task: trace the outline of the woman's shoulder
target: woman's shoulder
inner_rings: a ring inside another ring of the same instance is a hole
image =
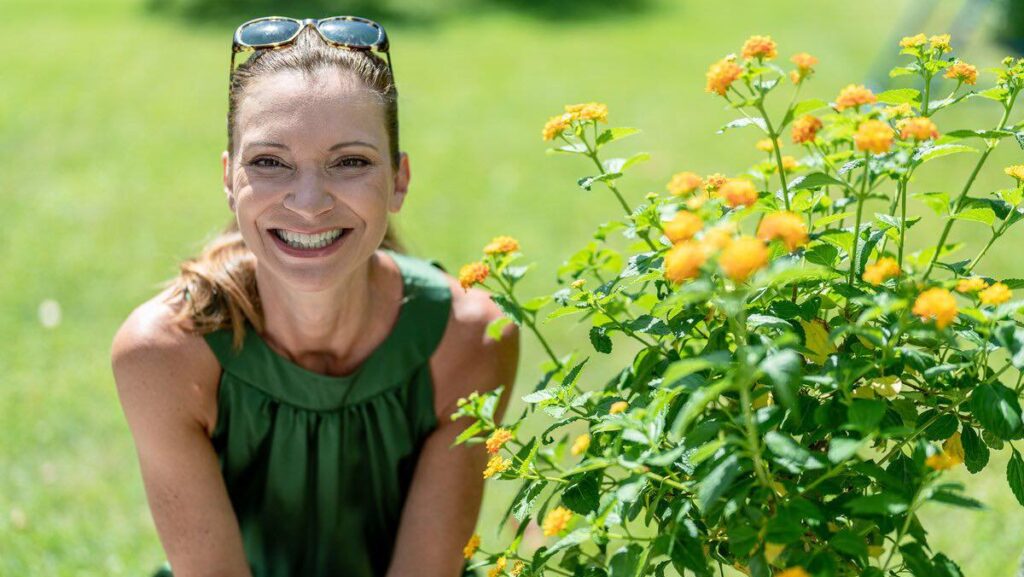
[[[178,320],[177,314],[182,303],[170,299],[172,289],[168,288],[134,308],[116,331],[110,348],[111,362],[117,386],[122,402],[148,399],[152,402],[164,404],[166,410],[181,410],[197,420],[211,433],[216,413],[216,392],[221,373],[219,362],[201,334],[193,333],[190,319]]]
[[[508,323],[502,329],[497,340],[487,334],[487,328],[490,323],[504,314],[492,299],[489,291],[479,287],[463,288],[458,279],[443,271],[438,271],[444,276],[451,293],[451,305],[447,327],[430,361],[431,370],[435,383],[435,406],[440,422],[449,421],[448,416],[454,411],[457,400],[475,391],[484,392],[502,384],[507,385],[503,396],[507,397],[514,379],[519,355],[519,331],[516,323]]]

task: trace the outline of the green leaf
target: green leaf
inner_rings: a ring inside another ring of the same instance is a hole
[[[916,165],[920,165],[937,158],[954,154],[965,153],[978,153],[979,151],[975,148],[970,146],[955,144],[944,144],[922,149],[917,152],[912,159]]]
[[[602,163],[606,172],[613,173],[623,173],[630,167],[636,164],[649,160],[651,157],[649,153],[645,152],[638,152],[627,159],[619,158],[614,158],[606,160]]]
[[[1020,504],[1024,506],[1024,461],[1018,451],[1014,449],[1007,468],[1007,479],[1010,487],[1014,495]]]
[[[987,383],[979,386],[972,393],[970,403],[972,413],[987,431],[1004,440],[1020,439],[1024,429],[1020,404],[1014,392],[1000,383]]]
[[[697,498],[701,509],[705,511],[729,490],[740,472],[739,460],[736,454],[732,454],[720,462],[698,485]]]
[[[895,89],[882,92],[877,95],[877,102],[882,103],[896,105],[906,103],[913,103],[919,101],[921,92],[915,89],[903,88],[901,89]]]
[[[977,130],[966,129],[962,130],[956,130],[947,133],[943,136],[957,139],[972,138],[999,139],[1007,137],[1014,136],[1014,132],[1006,130]]]
[[[730,129],[739,128],[753,125],[759,127],[762,131],[767,131],[767,126],[763,118],[755,117],[744,117],[730,122],[717,131],[717,134],[721,134]]]
[[[588,191],[590,191],[593,185],[598,182],[607,182],[612,181],[622,176],[622,173],[618,172],[614,172],[612,173],[607,173],[595,176],[582,177],[576,182],[580,187]]]
[[[641,559],[646,556],[647,551],[637,543],[632,543],[622,547],[614,553],[609,563],[609,577],[637,577],[642,564]]]
[[[848,502],[847,507],[856,514],[881,515],[896,515],[904,512],[908,510],[909,506],[903,497],[890,492],[885,492],[872,495],[858,497]]]
[[[884,402],[878,400],[862,399],[853,399],[848,411],[848,416],[851,427],[866,433],[874,431],[881,422],[886,410],[886,406]]]
[[[777,461],[792,473],[800,473],[806,470],[811,470],[823,468],[824,464],[806,448],[800,445],[790,437],[776,431],[769,431],[764,438],[766,447],[778,457]]]
[[[991,208],[983,207],[976,208],[970,208],[962,210],[953,216],[954,219],[980,222],[989,226],[992,226],[996,219],[996,214]]]
[[[579,514],[584,515],[597,510],[599,503],[600,480],[604,474],[600,471],[581,474],[562,490],[561,500],[566,507]]]
[[[600,147],[606,144],[641,132],[640,129],[623,127],[605,129],[596,139],[596,146]]]
[[[824,173],[818,172],[795,178],[789,187],[790,190],[811,189],[834,185],[845,186],[844,182]]]
[[[912,196],[919,198],[938,215],[942,216],[948,212],[950,204],[950,196],[948,192],[926,192],[922,193],[917,193]]]
[[[600,326],[595,326],[590,329],[589,336],[592,344],[597,352],[608,354],[612,349],[612,340],[608,337],[604,328]]]
[[[964,450],[965,458],[965,465],[969,472],[974,473],[980,472],[987,464],[989,460],[990,452],[988,447],[984,443],[976,431],[971,427],[965,425],[961,433],[961,442]]]
[[[486,334],[495,341],[500,341],[502,337],[502,329],[513,321],[508,317],[503,315],[503,316],[496,318],[489,322],[486,328]]]
[[[773,383],[773,387],[776,395],[784,407],[799,415],[799,404],[797,396],[797,391],[800,381],[803,362],[797,353],[790,349],[785,349],[767,355],[759,367]]]

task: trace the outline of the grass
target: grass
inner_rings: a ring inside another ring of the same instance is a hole
[[[109,340],[124,317],[225,223],[229,215],[219,182],[230,31],[243,19],[281,11],[261,5],[192,2],[184,9],[127,0],[31,2],[7,1],[0,31],[11,48],[0,103],[0,173],[3,280],[0,295],[0,424],[0,575],[147,575],[164,557],[146,506],[134,449],[117,400],[109,367]],[[756,160],[755,133],[739,130],[716,136],[715,130],[733,118],[702,88],[706,64],[737,48],[750,33],[771,33],[785,56],[806,49],[823,62],[806,95],[829,99],[847,82],[861,82],[881,49],[892,51],[888,16],[911,5],[909,0],[870,0],[822,5],[809,14],[806,1],[735,2],[726,10],[705,2],[641,1],[564,8],[556,2],[464,0],[440,8],[405,0],[394,0],[352,12],[380,18],[389,27],[401,97],[402,146],[412,158],[412,190],[397,225],[413,253],[440,258],[450,269],[476,257],[480,246],[496,234],[513,234],[537,266],[524,283],[524,295],[554,291],[555,270],[570,251],[585,244],[597,224],[618,217],[617,204],[598,187],[588,194],[574,184],[591,169],[582,159],[545,156],[539,127],[565,103],[596,100],[609,104],[613,124],[640,127],[645,132],[616,146],[623,156],[642,149],[653,155],[622,186],[633,205],[679,170],[737,173]],[[979,514],[933,505],[925,514],[934,545],[962,564],[966,575],[1010,575],[1024,541],[1016,530],[1023,512],[1005,485],[1003,458],[977,478],[956,472],[992,508]],[[922,170],[916,190],[953,190],[971,159],[953,157]],[[1020,276],[1018,257],[1009,249],[1024,240],[1019,229],[990,253],[981,270],[996,276]],[[494,520],[510,498],[509,486],[488,484],[480,530],[493,549]],[[995,155],[974,189],[980,192],[1007,185],[997,168],[1019,160],[1020,150],[1008,142]],[[980,103],[937,122],[943,130],[997,121],[999,111]],[[560,353],[586,344],[585,327],[562,322],[549,325],[550,341]],[[983,67],[996,64],[1006,51],[987,42],[987,27],[961,55]],[[535,342],[526,338],[517,391],[532,389],[543,354]],[[631,347],[619,341],[614,355],[594,359],[588,378],[596,379],[627,362]],[[37,319],[38,306],[46,299],[58,301],[64,314],[60,326],[46,330]],[[947,30],[956,7],[946,3],[933,21],[897,33]],[[953,231],[972,256],[980,246],[978,230],[965,223]],[[919,227],[937,227],[928,217]]]

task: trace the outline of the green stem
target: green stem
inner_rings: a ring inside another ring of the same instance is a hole
[[[864,159],[865,161],[863,179],[860,193],[857,199],[857,208],[853,240],[851,248],[851,258],[849,276],[849,283],[852,287],[855,281],[857,269],[857,260],[858,246],[860,238],[860,231],[862,220],[863,206],[866,194],[867,184],[869,177],[869,164],[870,152],[865,152]]]
[[[535,335],[550,358],[555,364],[558,371],[565,367],[555,354],[539,330],[534,323],[527,311],[527,314],[523,314],[523,319],[527,326]],[[492,276],[501,286],[506,292],[509,298],[518,309],[524,310],[514,295],[511,285],[504,282],[499,273]]]
[[[790,206],[788,186],[779,146],[777,141],[778,135],[775,131],[766,111],[763,104],[763,96],[758,101],[756,105],[765,123],[772,145],[779,173],[780,180],[782,188],[784,204],[787,211],[790,211]]]
[[[901,272],[903,269],[903,262],[906,234],[907,206],[907,180],[902,180],[899,194],[900,196],[901,210],[900,235],[898,255],[898,267]]]

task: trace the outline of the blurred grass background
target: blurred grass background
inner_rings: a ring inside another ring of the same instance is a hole
[[[0,288],[0,575],[148,575],[164,558],[146,503],[133,445],[121,412],[109,367],[109,341],[125,316],[222,227],[230,215],[221,192],[219,154],[225,144],[226,85],[231,31],[245,19],[271,14],[305,17],[339,14],[327,1],[294,3],[133,0],[7,0],[0,24],[0,39],[7,55],[0,93]],[[438,258],[451,270],[478,256],[481,245],[497,234],[512,234],[537,266],[524,281],[522,295],[552,293],[556,269],[568,255],[586,243],[597,224],[618,217],[616,202],[599,187],[588,193],[576,188],[575,179],[591,173],[586,159],[545,156],[539,128],[566,103],[596,100],[609,104],[611,125],[640,127],[645,132],[613,147],[622,157],[643,149],[654,156],[621,183],[632,205],[679,170],[736,174],[760,158],[752,130],[714,131],[734,117],[703,89],[707,64],[738,48],[750,34],[771,34],[779,43],[782,63],[798,50],[820,57],[819,72],[802,94],[831,100],[844,84],[865,81],[881,53],[895,58],[899,35],[953,31],[967,24],[959,1],[943,2],[928,19],[914,20],[916,1],[890,0],[827,3],[796,0],[713,2],[666,0],[599,1],[584,4],[528,0],[458,0],[441,5],[406,0],[362,1],[341,10],[380,20],[389,30],[400,91],[401,147],[411,155],[412,187],[397,228],[413,253]],[[977,513],[929,504],[924,517],[935,547],[959,562],[968,576],[1010,576],[1024,545],[1023,512],[1005,484],[1005,453],[982,474],[952,473],[991,508]],[[952,38],[957,53],[983,70],[1011,51],[992,39],[1003,23],[997,10],[981,14],[972,35]],[[958,190],[973,159],[961,154],[923,168],[912,191]],[[979,98],[935,118],[941,130],[993,127],[1001,110]],[[998,277],[1021,277],[1020,227],[988,255],[979,271]],[[487,550],[496,550],[495,521],[512,495],[509,483],[489,483],[479,527]],[[1020,161],[1021,149],[1005,141],[973,188],[976,195],[1009,185],[1000,168]],[[518,397],[534,387],[542,354],[533,339],[526,339],[511,417],[522,409]],[[632,356],[630,343],[619,341],[613,355],[593,359],[583,379],[596,387]],[[547,326],[554,349],[589,348],[585,328],[565,319]],[[963,222],[952,235],[967,243],[963,258],[975,254],[985,238],[979,225]],[[935,221],[927,218],[913,231],[920,247],[937,236]],[[992,85],[992,75],[983,72],[981,86]],[[54,302],[62,313],[53,327]]]

